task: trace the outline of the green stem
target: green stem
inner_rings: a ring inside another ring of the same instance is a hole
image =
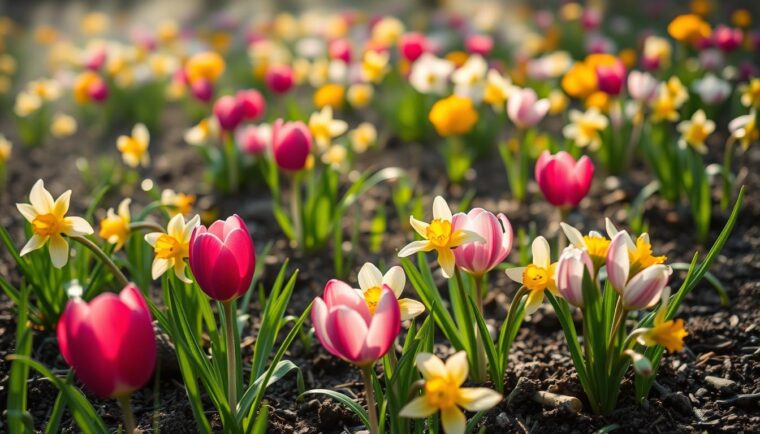
[[[126,434],[133,434],[136,429],[136,424],[134,415],[131,406],[130,399],[130,395],[123,396],[119,396],[117,400],[121,408],[124,424],[124,430]]]
[[[239,174],[236,147],[233,135],[230,133],[226,133],[226,137],[224,149],[228,172],[228,191],[232,193],[237,192],[239,185]]]
[[[475,297],[476,305],[481,315],[483,315],[484,308],[483,307],[483,284],[486,277],[485,274],[480,276],[474,276],[475,284]]]
[[[137,231],[144,230],[148,231],[165,232],[165,229],[157,223],[149,221],[140,221],[136,222],[130,223],[128,228],[130,232],[133,231]]]
[[[303,249],[305,246],[303,245],[304,241],[302,223],[302,219],[301,188],[300,182],[301,178],[300,171],[293,175],[293,181],[291,187],[291,212],[296,243],[299,248]]]
[[[125,275],[121,271],[118,267],[108,255],[93,242],[84,236],[75,236],[71,238],[72,240],[78,242],[87,248],[99,258],[102,262],[111,272],[122,287],[127,286],[129,282]]]
[[[234,334],[235,321],[234,320],[234,301],[222,302],[224,312],[227,364],[228,390],[228,399],[230,408],[234,415],[237,410],[237,383],[236,360],[235,361],[236,352]]]
[[[566,246],[566,240],[562,230],[561,226],[559,226],[559,230],[557,236],[557,240],[558,258],[562,253],[562,252]],[[570,209],[566,207],[558,207],[559,217],[559,223],[564,222],[567,218],[570,212]]]
[[[485,381],[486,365],[486,360],[485,349],[483,340],[484,338],[481,334],[473,318],[471,318],[469,314],[470,310],[463,280],[459,267],[455,267],[455,275],[457,282],[458,291],[464,305],[467,323],[472,323],[474,328],[476,361],[477,364],[472,376],[474,381],[479,382]]]
[[[379,434],[379,429],[377,412],[374,393],[374,389],[372,379],[372,365],[369,365],[362,368],[361,369],[363,375],[363,379],[365,387],[366,398],[367,402],[369,419],[369,430],[370,434]]]
[[[731,195],[731,191],[733,186],[732,160],[736,141],[733,135],[727,140],[725,147],[723,166],[722,170],[723,188],[723,194],[720,201],[721,210],[726,210],[728,206]]]
[[[613,326],[611,331],[607,348],[607,358],[608,366],[613,366],[612,360],[614,344],[616,340],[619,330],[625,319],[627,312],[623,305],[622,297],[619,297],[617,301],[615,310],[613,318]]]
[[[519,173],[518,180],[515,190],[513,193],[518,202],[521,202],[525,199],[528,174],[528,159],[525,150],[525,141],[527,134],[525,130],[521,128],[518,128],[517,164],[516,171]]]

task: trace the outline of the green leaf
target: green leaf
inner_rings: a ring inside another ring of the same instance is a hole
[[[8,420],[8,428],[10,433],[14,434],[34,431],[31,415],[27,411],[27,382],[29,374],[29,365],[19,361],[13,361],[11,365],[8,383],[8,400],[7,404]],[[27,358],[31,355],[33,336],[33,331],[28,328],[28,312],[27,308],[30,290],[29,286],[25,285],[22,290],[20,299],[17,322],[16,339],[16,354]]]

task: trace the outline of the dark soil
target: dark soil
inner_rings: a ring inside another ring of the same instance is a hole
[[[687,298],[678,316],[685,318],[688,334],[685,351],[665,356],[650,397],[640,405],[634,402],[631,378],[626,378],[616,412],[606,417],[592,415],[587,404],[579,415],[545,407],[526,399],[509,408],[505,400],[481,420],[487,432],[590,432],[617,424],[616,432],[751,432],[760,429],[760,252],[760,173],[744,170],[740,178],[748,187],[741,215],[733,234],[711,270],[725,286],[732,303],[722,307],[714,289],[703,281]],[[476,164],[476,176],[463,187],[447,188],[438,155],[429,148],[390,141],[386,150],[373,152],[360,161],[360,168],[399,165],[409,170],[420,194],[430,201],[435,194],[446,194],[454,203],[470,189],[477,191],[473,205],[507,214],[516,229],[535,224],[539,233],[551,236],[557,231],[555,213],[534,190],[527,204],[511,202],[503,167],[497,157]],[[36,178],[45,178],[47,187],[56,195],[68,188],[74,189],[72,209],[82,211],[90,198],[74,164],[82,155],[115,155],[112,138],[98,139],[85,133],[37,151],[16,148],[6,193],[0,198],[0,223],[10,230],[19,247],[23,243],[21,219],[12,204],[24,200]],[[254,187],[233,198],[208,195],[200,199],[201,207],[218,207],[221,215],[237,212],[250,224],[259,250],[274,239],[273,247],[266,259],[265,284],[270,282],[283,260],[290,256],[292,268],[300,268],[298,285],[288,312],[297,315],[320,293],[333,268],[331,257],[323,253],[301,257],[289,247],[271,214],[268,194],[260,187]],[[550,309],[543,308],[524,323],[512,349],[505,391],[510,393],[520,377],[529,379],[532,388],[584,398],[557,320]],[[288,376],[270,388],[267,395],[271,407],[269,431],[275,433],[327,433],[352,432],[363,427],[349,411],[332,401],[311,397],[297,402],[295,376]],[[171,433],[196,432],[194,421],[180,378],[168,360],[160,363],[154,383],[132,396],[140,428]],[[150,146],[155,161],[148,175],[162,187],[185,192],[200,191],[202,163],[193,150],[181,142],[183,123],[179,110],[167,110],[166,129]],[[599,173],[593,191],[569,220],[584,230],[603,229],[604,215],[625,222],[626,205],[651,178],[643,167],[634,169],[623,181],[605,180]],[[668,256],[670,262],[688,262],[696,250],[704,252],[709,246],[696,245],[688,211],[651,198],[645,211],[655,251]],[[307,388],[331,388],[362,399],[359,371],[327,354],[317,343],[308,352],[297,341],[286,356],[302,368]],[[389,263],[395,262],[395,253],[410,237],[395,217],[387,186],[373,189],[361,202],[362,215],[370,217],[381,203],[388,208],[388,232],[383,239],[382,258]],[[2,295],[0,309],[0,402],[6,403],[9,365],[4,358],[15,351],[15,311],[11,302]],[[45,425],[57,393],[53,385],[33,373],[29,383],[29,409],[39,430]],[[504,317],[509,300],[517,288],[500,272],[492,272],[486,309],[489,322],[498,327]],[[33,357],[62,374],[67,368],[59,354],[54,333],[42,332],[35,334]],[[120,418],[117,404],[87,395],[108,425],[116,428]],[[349,281],[364,261],[378,261],[381,256],[370,254],[366,235],[352,252],[356,257]],[[739,157],[743,168],[760,168],[760,148],[756,147]],[[18,274],[8,255],[3,252],[0,273],[17,282]],[[714,239],[727,217],[717,208],[709,240]],[[63,426],[75,430],[70,414],[64,414]],[[109,198],[107,206],[114,206],[126,191]],[[718,384],[708,376],[730,379],[734,384]],[[678,288],[684,273],[676,273],[671,286]],[[260,308],[254,303],[249,307],[254,317]],[[222,431],[218,419],[210,415],[216,429]],[[255,336],[256,323],[247,335]],[[243,354],[250,356],[250,343]],[[367,236],[368,225],[360,227]]]

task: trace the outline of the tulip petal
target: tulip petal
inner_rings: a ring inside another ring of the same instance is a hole
[[[48,248],[51,261],[53,266],[57,268],[62,268],[68,262],[69,254],[69,248],[68,243],[61,235],[52,235],[50,238],[50,242]]]
[[[224,242],[226,246],[233,254],[236,261],[240,280],[239,287],[241,291],[246,291],[250,285],[255,269],[255,252],[253,243],[250,235],[247,229],[236,228],[228,232],[225,237]]]
[[[394,342],[400,331],[400,308],[393,292],[386,285],[383,289],[374,314],[371,319],[366,336],[364,353],[362,358],[375,360],[381,357],[390,349]]]
[[[447,372],[446,367],[443,361],[432,353],[420,352],[415,359],[415,364],[425,380],[428,380],[439,377],[447,377]]]
[[[430,242],[426,240],[421,240],[417,241],[414,241],[408,244],[401,249],[398,253],[398,257],[407,257],[411,255],[421,251],[426,252],[433,250],[434,246]]]
[[[383,275],[379,269],[373,264],[368,262],[363,265],[358,274],[358,284],[363,292],[375,287],[382,288],[383,282]]]
[[[240,273],[234,253],[226,247],[222,247],[219,252],[209,277],[210,285],[202,288],[208,295],[217,300],[222,301],[227,301],[235,298],[239,296],[242,290],[248,290],[247,286],[241,289]]]
[[[610,243],[606,259],[606,267],[608,279],[613,288],[621,294],[626,285],[629,277],[630,267],[630,262],[626,240],[627,234],[623,230],[615,235]]]
[[[439,220],[452,221],[452,214],[450,209],[444,198],[440,196],[436,196],[433,203],[433,218]]]
[[[361,357],[364,349],[368,330],[367,323],[360,313],[345,306],[340,305],[331,308],[327,324],[327,333],[331,336],[334,347],[342,356],[345,359],[351,362],[366,362]]]
[[[469,369],[466,351],[460,351],[449,357],[445,363],[445,368],[447,372],[449,380],[454,384],[459,385],[463,384],[469,373]]]
[[[90,307],[81,299],[75,298],[68,302],[64,311],[59,319],[56,329],[57,338],[60,351],[65,361],[71,366],[72,364],[72,359],[69,336],[70,336],[70,329],[77,329],[77,323],[87,316]]]
[[[423,396],[415,398],[402,408],[398,415],[407,418],[417,418],[419,419],[428,417],[438,411],[438,408],[428,404],[427,399]]]
[[[327,331],[328,312],[328,308],[324,301],[318,296],[314,301],[311,313],[311,318],[315,334],[326,350],[337,357],[341,357],[341,354],[335,349],[330,336]]]
[[[397,299],[400,297],[404,289],[406,282],[406,278],[405,274],[403,270],[400,266],[392,266],[386,273],[382,278],[381,284],[386,285],[392,289]]]
[[[365,324],[369,324],[371,317],[366,301],[356,290],[344,282],[336,279],[331,279],[325,286],[323,294],[323,298],[329,310],[338,306],[344,306],[359,313],[365,319]]]
[[[457,404],[469,411],[473,411],[474,412],[487,410],[495,406],[503,399],[502,395],[490,389],[481,387],[477,388],[460,388],[458,392]]]
[[[189,261],[191,269],[196,280],[201,288],[210,288],[214,286],[216,278],[213,273],[215,264],[223,247],[222,243],[218,237],[213,234],[207,232],[195,231],[193,240],[190,244],[189,255]]]
[[[446,434],[464,434],[466,426],[466,418],[462,411],[457,406],[453,406],[445,409],[441,409],[441,424]]]

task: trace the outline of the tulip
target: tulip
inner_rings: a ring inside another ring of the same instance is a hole
[[[278,66],[273,66],[268,69],[265,78],[266,84],[270,90],[278,94],[283,94],[288,92],[292,87],[294,83],[294,78],[292,69],[287,66],[282,65]]]
[[[99,78],[90,85],[87,90],[90,97],[93,101],[100,102],[104,101],[108,98],[109,94],[109,89],[107,84],[104,80]]]
[[[257,90],[253,89],[237,91],[236,98],[243,111],[243,119],[254,121],[260,117],[264,112],[266,107],[266,103],[261,93]]]
[[[96,72],[101,69],[105,62],[107,57],[107,53],[105,49],[100,47],[87,54],[84,63],[85,68]]]
[[[227,95],[218,99],[213,106],[213,112],[217,119],[220,126],[225,130],[229,131],[234,130],[243,119],[244,113],[244,108],[235,97]]]
[[[201,78],[191,82],[190,87],[191,92],[193,96],[197,99],[202,102],[206,102],[210,101],[213,96],[214,88],[212,82],[206,79]]]
[[[513,241],[513,232],[510,222],[504,214],[495,215],[481,208],[474,208],[466,214],[458,213],[452,217],[452,231],[465,230],[479,234],[485,241],[484,243],[472,242],[461,245],[453,250],[456,265],[474,276],[481,276],[488,272],[505,260],[511,250]]]
[[[414,62],[423,54],[428,51],[428,42],[426,38],[423,34],[416,32],[411,32],[403,35],[401,37],[398,44],[399,50],[404,59],[410,62]]]
[[[589,276],[594,276],[594,269],[592,260],[587,250],[578,248],[574,246],[568,246],[563,252],[558,262],[557,269],[556,283],[558,291],[567,302],[574,306],[582,308],[584,306],[583,293],[583,284],[584,270],[588,270]]]
[[[628,92],[633,99],[640,102],[648,102],[653,100],[656,96],[659,83],[649,72],[632,71],[628,77],[627,84]]]
[[[510,119],[520,128],[526,128],[534,126],[542,120],[549,110],[550,104],[547,99],[538,99],[536,92],[532,89],[528,88],[520,89],[515,88],[514,92],[511,94],[507,104],[507,112]]]
[[[551,155],[548,150],[542,153],[535,165],[535,178],[545,198],[552,204],[558,207],[575,207],[586,195],[590,188],[594,172],[593,162],[585,155],[577,161],[565,151],[561,151],[555,155]]]
[[[465,41],[465,47],[469,53],[483,56],[487,56],[492,51],[493,47],[493,40],[490,36],[486,35],[479,35],[475,34],[467,37]]]
[[[293,122],[284,122],[281,118],[274,122],[272,129],[272,147],[275,160],[279,167],[286,170],[296,171],[304,168],[311,151],[312,145],[312,138],[309,129],[304,123],[299,121]]]
[[[270,145],[272,133],[271,132],[271,127],[267,124],[262,124],[258,126],[250,125],[240,128],[236,132],[236,142],[242,151],[248,154],[255,155],[260,155],[264,153]]]
[[[348,40],[344,39],[338,39],[331,41],[328,48],[328,52],[331,59],[341,60],[347,64],[351,63],[352,55],[352,48],[351,44]]]
[[[196,227],[191,237],[189,245],[189,261],[192,272],[201,289],[211,298],[223,302],[233,300],[243,295],[250,287],[255,267],[256,260],[253,242],[244,221],[238,215],[234,215],[225,220],[218,220],[207,228],[202,225]]]
[[[731,28],[721,24],[714,32],[712,36],[716,46],[725,52],[730,52],[735,50],[741,45],[743,38],[743,34],[741,29]]]
[[[645,268],[631,277],[630,272],[630,238],[625,231],[620,231],[613,238],[607,253],[606,267],[609,281],[612,286],[621,296],[623,300],[623,307],[627,310],[640,310],[653,306],[660,298],[661,294],[667,283],[672,270],[669,266],[662,264],[656,264]]]
[[[623,63],[620,59],[616,59],[612,64],[607,64],[597,65],[595,69],[597,77],[598,89],[610,95],[619,95],[622,89],[626,76],[626,70]]]

